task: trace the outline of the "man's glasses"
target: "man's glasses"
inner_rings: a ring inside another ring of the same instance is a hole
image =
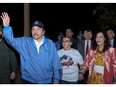
[[[64,40],[66,41],[61,41],[64,42],[71,42],[68,40]]]

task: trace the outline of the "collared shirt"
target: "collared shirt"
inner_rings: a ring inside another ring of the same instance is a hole
[[[114,39],[111,39],[110,42],[110,44],[113,48],[113,45]]]
[[[85,54],[86,52],[87,41],[88,41],[88,45],[90,49],[91,45],[91,40],[90,40],[85,40]]]
[[[44,40],[43,36],[42,39],[40,42],[40,43],[36,40],[34,39],[35,44],[37,48],[38,53],[39,53],[39,49],[42,44],[43,44]]]

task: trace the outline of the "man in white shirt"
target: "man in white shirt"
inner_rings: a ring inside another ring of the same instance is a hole
[[[90,29],[86,29],[88,30],[85,30],[83,36],[84,36],[84,40],[79,43],[78,44],[78,50],[83,57],[84,62],[86,58],[86,55],[92,45],[92,35],[93,37],[92,32]],[[84,81],[81,81],[78,83],[82,83],[86,84],[87,82],[88,75],[88,71],[87,71],[84,77]],[[88,43],[88,49],[87,46],[87,41]]]
[[[88,29],[86,31],[85,29],[83,36],[84,36],[84,40],[79,43],[78,44],[78,49],[81,54],[82,55],[84,60],[86,59],[86,53],[87,41],[88,43],[88,51],[89,49],[92,45],[92,40],[91,42],[92,36],[92,31]]]

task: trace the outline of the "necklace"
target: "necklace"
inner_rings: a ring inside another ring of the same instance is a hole
[[[98,48],[97,49],[97,53],[100,58],[103,54],[103,50],[102,50]]]

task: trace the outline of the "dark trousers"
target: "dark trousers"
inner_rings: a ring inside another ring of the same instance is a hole
[[[28,81],[24,79],[22,79],[24,85],[25,84],[35,84],[35,83]]]
[[[78,84],[77,80],[76,82],[71,82],[62,80],[61,79],[60,84]]]
[[[23,84],[38,84],[40,83],[35,83],[28,81],[24,79],[22,79]],[[43,83],[44,84],[52,84],[50,83]],[[41,84],[42,84],[42,83],[41,83]]]
[[[89,71],[86,71],[85,76],[84,74],[84,79],[77,82],[80,84],[87,84],[88,77]]]
[[[83,84],[87,84],[88,77],[89,71],[86,71],[84,77],[84,79]]]
[[[11,80],[8,78],[0,78],[0,84],[11,84]]]

